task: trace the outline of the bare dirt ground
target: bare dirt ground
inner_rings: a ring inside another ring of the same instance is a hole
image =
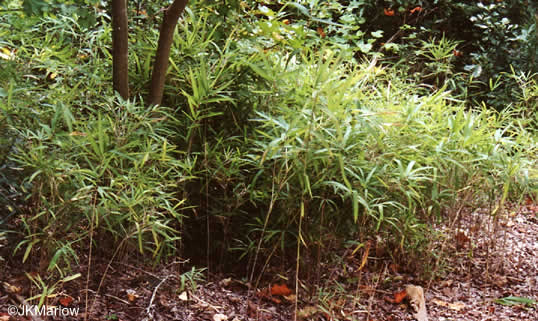
[[[0,264],[0,321],[21,320],[149,320],[215,321],[293,320],[296,312],[298,320],[376,320],[415,320],[414,311],[407,298],[402,300],[407,283],[422,286],[429,320],[524,320],[531,321],[538,320],[538,236],[538,205],[529,202],[521,207],[509,207],[494,221],[483,211],[478,210],[467,217],[456,233],[442,246],[450,253],[450,259],[438,269],[442,278],[422,282],[414,275],[404,272],[387,262],[375,262],[375,270],[366,254],[366,262],[360,257],[340,262],[346,264],[323,263],[321,277],[334,286],[315,289],[313,296],[304,293],[307,286],[300,282],[299,296],[295,295],[293,279],[286,283],[262,284],[255,290],[239,277],[233,277],[185,271],[185,266],[181,261],[153,268],[135,262],[107,264],[95,257],[90,280],[86,280],[87,263],[73,268],[74,273],[81,272],[81,277],[53,289],[54,295],[47,300],[50,307],[79,308],[78,314],[70,316],[57,312],[55,316],[26,317],[9,315],[13,305],[36,304],[37,300],[25,301],[43,292],[30,282],[24,272],[37,276],[30,268],[20,264],[20,258],[11,257],[8,250],[0,247],[0,254],[4,259]],[[356,277],[346,280],[345,275],[352,273]],[[439,227],[440,231],[449,230],[449,227]]]

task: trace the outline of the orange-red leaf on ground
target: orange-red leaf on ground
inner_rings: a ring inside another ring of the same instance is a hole
[[[403,300],[407,295],[407,291],[406,290],[402,290],[404,291],[396,292],[394,294],[394,303],[400,304]]]
[[[416,12],[422,12],[423,8],[419,6],[416,7],[410,10],[411,15],[412,14]]]
[[[459,57],[463,56],[463,52],[459,51],[455,49],[453,51],[453,55],[457,57]]]
[[[387,16],[394,16],[395,12],[393,9],[388,8],[384,8],[384,14]]]
[[[385,301],[396,304],[400,304],[407,295],[408,295],[406,290],[402,290],[404,291],[396,292],[393,294],[394,298],[387,296],[384,297]]]
[[[73,299],[72,297],[66,296],[61,298],[60,297],[59,301],[62,306],[67,307],[72,303]]]
[[[292,292],[287,286],[286,284],[285,284],[280,285],[276,284],[271,287],[271,295],[278,295],[287,296],[291,294]]]

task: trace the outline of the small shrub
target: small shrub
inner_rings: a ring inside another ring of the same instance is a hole
[[[455,102],[443,88],[433,93],[419,95],[413,85],[393,76],[397,71],[374,69],[365,66],[344,64],[328,50],[316,55],[290,57],[267,54],[265,63],[258,66],[261,75],[276,75],[267,81],[271,94],[260,108],[254,122],[259,123],[250,155],[258,164],[258,171],[250,185],[250,191],[261,204],[270,204],[262,216],[254,221],[250,239],[264,238],[268,252],[278,244],[284,249],[292,246],[298,240],[317,240],[325,232],[345,237],[358,230],[361,241],[382,234],[399,254],[413,249],[419,253],[423,251],[427,223],[446,218],[447,209],[452,208],[462,199],[462,192],[470,189],[479,200],[482,190],[493,192],[492,201],[507,197],[501,191],[516,186],[529,190],[530,185],[516,181],[528,168],[526,162],[535,150],[522,150],[519,145],[532,146],[530,133],[505,123],[504,114],[500,117],[493,111],[472,112]]]
[[[142,252],[149,249],[156,259],[176,245],[182,220],[181,207],[183,202],[176,185],[187,178],[184,165],[173,158],[174,146],[165,138],[168,134],[164,119],[169,116],[163,108],[147,109],[135,103],[110,101],[100,107],[98,112],[83,119],[76,119],[71,112],[70,108],[61,104],[49,106],[51,110],[43,109],[45,115],[49,115],[50,119],[43,119],[40,128],[20,127],[17,131],[22,140],[11,159],[24,169],[26,174],[24,185],[29,196],[29,211],[21,217],[25,232],[25,239],[16,247],[25,249],[24,261],[28,258],[33,248],[40,248],[42,260],[53,258],[48,265],[51,270],[60,260],[78,256],[71,246],[89,238],[95,230],[96,245],[114,240],[112,244],[125,244]]]

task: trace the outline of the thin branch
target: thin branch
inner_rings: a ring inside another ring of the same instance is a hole
[[[169,275],[167,276],[159,282],[159,283],[155,288],[153,292],[148,306],[146,309],[146,313],[148,314],[149,318],[144,318],[144,320],[148,320],[153,319],[153,314],[151,310],[153,305],[153,302],[155,298],[158,288],[171,276]]]

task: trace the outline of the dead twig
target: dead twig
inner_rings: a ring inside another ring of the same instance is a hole
[[[155,298],[156,293],[159,288],[169,277],[170,276],[166,276],[165,278],[161,280],[155,288],[153,292],[148,306],[146,309],[147,317],[142,320],[144,321],[149,320],[153,320],[153,311],[152,313],[153,302]]]
[[[109,294],[105,294],[106,297],[109,297],[119,301],[125,304],[130,305],[131,303],[125,300],[113,295]]]
[[[206,307],[213,309],[215,312],[220,313],[221,306],[215,306],[201,299],[192,293],[190,293],[190,296],[200,303]]]

